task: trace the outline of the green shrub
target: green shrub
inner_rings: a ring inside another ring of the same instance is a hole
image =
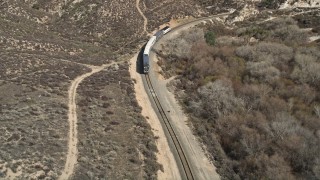
[[[269,7],[273,6],[274,2],[275,4],[274,0],[263,0],[261,3],[262,5],[268,8],[271,8]]]
[[[216,45],[215,44],[216,37],[214,33],[215,32],[210,31],[206,33],[204,37],[205,37],[206,43],[212,46]]]

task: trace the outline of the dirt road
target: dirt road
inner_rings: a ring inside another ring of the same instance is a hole
[[[60,177],[58,178],[61,180],[65,180],[70,179],[74,171],[77,160],[78,151],[77,148],[78,137],[77,134],[77,112],[76,99],[77,89],[80,83],[86,78],[102,70],[107,67],[112,65],[116,63],[112,63],[104,65],[98,67],[94,66],[87,66],[93,70],[90,72],[77,77],[76,79],[72,81],[71,85],[68,92],[68,109],[69,107],[68,114],[69,128],[68,147],[68,151],[65,166]]]
[[[141,10],[139,6],[140,2],[140,0],[136,0],[136,8],[141,16],[143,17],[144,21],[144,25],[143,29],[145,30],[142,32],[148,34],[147,29],[148,20],[144,14]]]

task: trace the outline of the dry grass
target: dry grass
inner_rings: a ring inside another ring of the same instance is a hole
[[[152,179],[156,178],[156,172],[160,167],[156,160],[155,153],[157,149],[154,143],[155,140],[149,126],[141,115],[141,109],[136,102],[133,89],[133,83],[128,72],[128,68],[127,64],[121,64],[109,68],[86,79],[79,87],[79,107],[78,114],[79,140],[79,160],[78,169],[74,178],[89,178],[96,177],[100,178],[115,177],[122,179],[132,179],[141,178]]]

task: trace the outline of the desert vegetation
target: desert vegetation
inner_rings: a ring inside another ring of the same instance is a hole
[[[206,17],[215,14],[224,13],[228,12],[232,9],[240,9],[248,4],[252,4],[256,7],[260,7],[262,8],[267,7],[264,5],[260,6],[260,1],[240,0],[237,1],[233,0],[221,0],[217,1],[207,0],[167,0],[163,1],[141,0],[140,2],[140,6],[144,13],[148,18],[148,31],[152,31],[158,27],[158,26],[170,21],[172,19],[176,19],[191,18]],[[280,3],[275,3],[277,8]]]
[[[65,130],[67,129],[67,106],[66,99],[69,81],[74,78],[79,74],[88,71],[86,67],[78,65],[72,65],[59,59],[52,58],[49,61],[47,56],[24,54],[9,55],[9,53],[2,53],[0,56],[1,61],[0,70],[0,102],[1,100],[0,111],[1,132],[0,141],[0,179],[12,174],[18,174],[22,179],[35,178],[42,178],[47,177],[52,178],[56,178],[64,163],[63,158],[66,150],[65,145],[67,142],[67,134]]]
[[[320,49],[316,42],[308,43],[308,37],[313,33],[299,28],[295,20],[285,17],[257,23],[253,22],[246,22],[237,24],[237,28],[221,30],[219,23],[207,24],[185,32],[175,39],[170,40],[157,50],[160,59],[158,63],[163,69],[162,73],[167,77],[177,75],[176,81],[170,83],[176,87],[175,91],[189,116],[196,133],[204,143],[211,154],[220,174],[226,179],[318,179],[320,175],[319,166],[320,158],[320,119],[319,115],[320,93]],[[215,33],[216,39],[214,46],[205,39],[211,31]]]
[[[136,101],[133,88],[133,82],[130,77],[127,64],[117,64],[85,80],[79,87],[78,115],[79,139],[79,148],[78,167],[75,175],[75,179],[91,179],[94,177],[100,178],[117,177],[117,179],[156,179],[156,173],[162,167],[157,163],[155,154],[157,150],[155,143],[155,139],[152,133],[149,125],[141,115],[141,110]]]
[[[117,61],[122,54],[131,53],[139,42],[144,40],[140,34],[142,18],[135,10],[134,2],[130,3],[122,3],[118,1],[107,3],[88,1],[80,2],[31,0],[32,1],[0,1],[0,123],[0,155],[0,179],[16,178],[21,179],[37,179],[42,178],[57,179],[61,173],[65,163],[68,139],[68,89],[72,80],[81,75],[90,71],[88,65],[100,65],[108,63],[112,60]],[[138,109],[128,115],[136,124],[140,124],[133,133],[137,132],[136,136],[142,139],[131,141],[133,149],[120,149],[124,144],[113,143],[112,151],[108,157],[112,159],[114,154],[118,154],[115,163],[120,163],[116,166],[110,163],[115,169],[119,168],[117,172],[113,169],[102,175],[110,177],[131,177],[138,174],[142,177],[154,177],[159,167],[153,154],[156,149],[150,129],[144,118],[140,116]],[[116,116],[110,110],[104,117],[111,116],[115,119],[121,119],[128,114],[119,112],[126,112],[126,104],[119,104]],[[98,172],[94,170],[88,171],[93,162],[89,163],[81,163],[79,170],[86,169],[86,177],[96,177],[101,174],[102,169]],[[81,153],[95,151],[95,146],[86,145],[86,149],[81,149]],[[128,74],[124,64],[116,76],[121,77],[120,73]],[[127,78],[128,83],[123,83],[128,91],[133,84]],[[123,134],[122,126],[118,125],[115,134]],[[108,137],[108,142],[117,142],[117,136]],[[109,94],[109,98],[114,95],[121,99],[124,94]],[[135,165],[135,169],[130,169],[126,165],[131,163]],[[89,136],[86,131],[81,131],[83,137]],[[101,168],[109,163],[104,161],[102,166],[97,168]],[[134,136],[123,136],[129,140]],[[107,83],[109,79],[104,75],[104,79]],[[107,108],[108,103],[102,105]],[[115,126],[117,122],[110,123]],[[93,157],[81,155],[86,158]],[[126,156],[121,154],[131,154]]]
[[[36,179],[38,178],[57,179],[63,169],[67,148],[68,126],[67,113],[68,89],[72,80],[89,71],[88,64],[97,66],[118,60],[137,50],[137,46],[147,39],[143,33],[143,20],[136,9],[134,1],[126,1],[110,0],[106,1],[96,0],[87,1],[77,0],[56,1],[50,0],[30,0],[26,1],[8,0],[0,0],[0,123],[0,166],[0,178]],[[128,78],[127,63],[113,69],[108,69],[97,74],[80,84],[79,100],[77,99],[79,109],[79,160],[75,177],[98,178],[111,178],[115,177],[131,179],[138,178],[155,179],[155,173],[160,167],[156,162],[154,154],[156,150],[153,137],[149,127],[141,116],[133,97],[131,80]],[[140,1],[140,7],[149,19],[148,32],[173,18],[188,16],[198,17],[219,12],[226,12],[230,8],[238,8],[238,2],[243,5],[246,1],[213,1],[203,0],[199,1],[187,0],[171,1],[173,0],[157,1]],[[314,86],[318,81],[315,73],[309,72],[304,74],[305,70],[315,70],[313,66],[298,59],[309,55],[308,49],[299,48],[299,44],[292,47],[289,37],[285,45],[295,52],[299,49],[300,54],[295,54],[289,62],[292,73],[287,77],[295,83],[301,83],[294,92],[302,97],[291,101],[302,101],[298,107],[292,105],[292,109],[302,108],[301,116],[305,117],[304,111],[312,117],[319,116],[319,104],[312,106],[319,99]],[[221,32],[210,29],[216,36],[215,46],[209,48],[202,42],[202,46],[210,51],[216,47],[222,47],[222,43],[236,43],[230,51],[235,54],[237,45],[244,45],[251,33],[256,33],[258,38],[260,30],[244,30],[240,32],[229,31],[231,36],[239,32],[239,38],[231,39],[227,36],[221,37]],[[261,80],[271,83],[284,75],[271,67],[277,64],[272,64],[268,70],[274,71],[273,77],[266,76]],[[185,64],[179,65],[177,63],[167,67],[168,73],[184,73]],[[300,15],[298,19],[299,25],[303,24],[307,27],[319,25],[306,16]],[[248,82],[255,81],[260,72],[253,70],[259,65],[252,62]],[[305,118],[303,126],[305,129],[316,128],[317,121]],[[194,86],[194,90],[203,86],[208,82],[213,82],[218,77],[213,75],[201,81],[200,85]],[[176,49],[180,52],[179,58],[187,59],[189,51]],[[234,63],[245,64],[246,58],[239,55]],[[312,56],[308,58],[310,63],[316,64],[318,60]],[[312,96],[300,93],[306,87]],[[223,57],[218,63],[223,68],[225,64]],[[195,49],[194,45],[190,44],[186,48]],[[310,103],[303,106],[304,100]],[[283,42],[279,39],[273,44]],[[288,157],[282,161],[289,162]],[[189,38],[184,41],[195,41]],[[178,58],[172,55],[171,60]],[[239,71],[247,72],[239,67]],[[235,77],[238,71],[234,71]],[[236,92],[233,96],[238,97]],[[293,115],[297,120],[297,115]]]
[[[12,1],[5,0],[0,2],[0,123],[0,145],[0,179],[5,178],[35,179],[42,178],[57,179],[63,169],[66,157],[69,124],[68,123],[68,89],[72,80],[81,75],[90,71],[88,64],[97,66],[122,59],[138,49],[137,45],[142,43],[148,38],[143,35],[143,20],[136,9],[134,1],[120,1],[116,0],[104,1],[97,0],[91,1],[56,1],[46,0]],[[155,154],[157,150],[154,139],[149,126],[144,118],[140,116],[140,109],[135,101],[130,78],[128,72],[128,64],[123,64],[114,71],[110,69],[97,74],[80,85],[80,96],[77,100],[79,111],[79,158],[74,177],[98,178],[111,178],[115,177],[132,179],[137,178],[156,179],[156,173],[160,166],[156,161]],[[153,9],[143,9],[149,12],[148,18],[153,18],[152,13],[154,9],[165,10],[170,3],[163,1],[159,3],[149,2]],[[157,18],[150,21],[161,23],[180,13],[184,15],[184,11],[175,11],[171,15],[158,13]],[[150,23],[150,31],[155,26]],[[144,7],[143,1],[140,6]]]
[[[182,18],[186,16],[191,16],[196,17],[202,15],[204,15],[204,11],[201,15],[200,11],[201,7],[195,5],[198,3],[192,0],[172,0],[160,1],[144,0],[142,1],[141,2],[141,7],[144,13],[148,18],[148,31],[152,31],[157,28],[160,25],[170,21],[171,19],[175,19]]]
[[[279,8],[280,5],[286,1],[284,0],[277,1],[275,0],[263,0],[257,4],[259,5],[257,6],[261,7],[273,9]]]

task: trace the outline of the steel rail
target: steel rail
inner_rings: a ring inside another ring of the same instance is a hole
[[[153,99],[161,117],[165,125],[166,129],[167,129],[172,140],[175,148],[177,152],[181,163],[185,174],[187,179],[188,180],[194,180],[194,177],[190,166],[182,147],[176,134],[165,111],[162,106],[158,97],[155,92],[150,78],[148,74],[145,74],[147,85],[151,93],[151,95]]]
[[[171,138],[178,155],[187,180],[194,180],[195,178],[193,174],[190,166],[183,149],[168,117],[166,114],[165,110],[163,108],[152,84],[149,74],[145,74],[146,83],[151,93],[152,99],[153,99],[161,117],[165,126],[165,127],[168,131],[169,135]],[[185,26],[187,26],[193,23],[198,22],[209,20],[216,17],[220,17],[225,16],[231,14],[229,13],[224,13],[222,14],[215,15],[208,17],[204,17],[192,20],[183,24],[179,25],[175,27],[170,31],[167,33],[171,33]],[[158,38],[161,39],[162,37]]]

